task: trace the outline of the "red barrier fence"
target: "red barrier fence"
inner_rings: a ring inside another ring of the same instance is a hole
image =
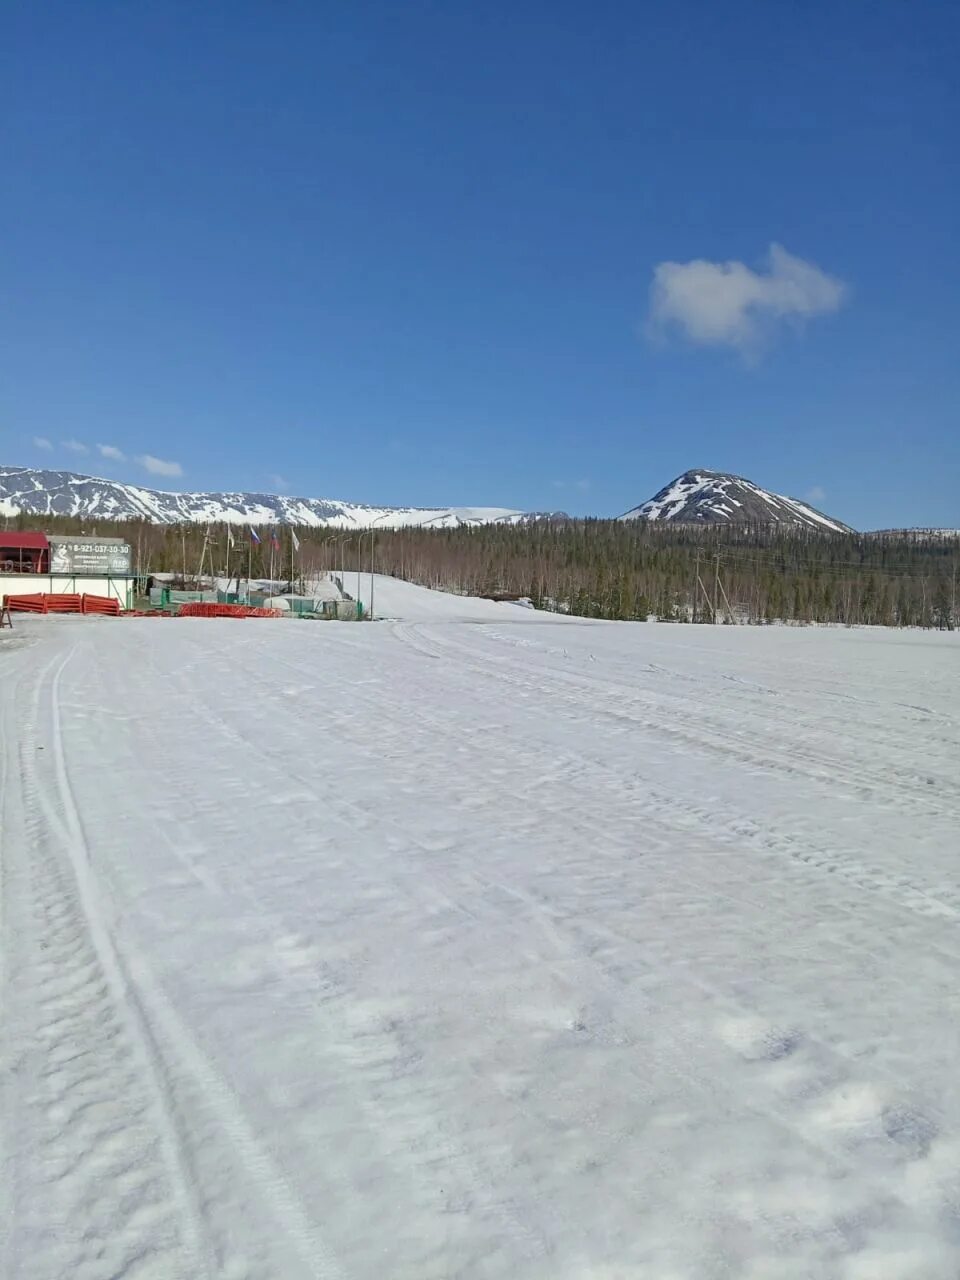
[[[46,596],[40,593],[27,595],[13,596],[7,596],[5,602],[7,608],[12,612],[30,612],[45,613],[44,603]]]
[[[37,593],[28,595],[8,596],[5,603],[11,612],[56,613],[80,613],[89,615],[118,616],[123,612],[118,599],[87,594],[54,594]],[[262,617],[275,618],[285,616],[281,611],[244,605],[197,602],[181,604],[176,617],[222,617],[239,618]],[[130,611],[126,616],[172,616],[156,611]]]
[[[6,606],[12,612],[30,612],[44,614],[56,613],[79,614],[92,614],[108,616],[118,616],[121,611],[119,599],[86,594],[34,593],[28,595],[6,596]]]
[[[280,617],[284,615],[278,610],[235,604],[204,602],[189,602],[181,605],[178,611],[178,617],[223,617],[238,618],[261,617]]]
[[[82,597],[82,613],[87,614],[96,614],[108,616],[119,616],[121,612],[120,603],[116,597],[104,597],[85,593]]]
[[[60,594],[52,593],[46,595],[44,599],[44,613],[83,613],[83,597],[78,594]]]

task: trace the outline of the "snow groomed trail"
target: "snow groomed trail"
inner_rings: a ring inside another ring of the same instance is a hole
[[[399,586],[388,621],[369,626],[200,620],[30,619],[0,646],[2,1276],[17,1280],[492,1278],[954,1280],[960,1270],[960,674],[958,637],[914,633],[584,624],[472,601],[462,622]]]

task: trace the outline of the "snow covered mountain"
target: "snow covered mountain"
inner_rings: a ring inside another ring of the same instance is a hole
[[[496,523],[522,523],[563,513],[530,513],[501,508],[473,507],[421,508],[376,507],[323,498],[311,499],[261,493],[181,493],[160,491],[135,485],[68,472],[17,467],[0,467],[0,515],[30,514],[79,516],[91,519],[145,519],[154,523],[192,522],[201,523],[221,521],[242,524],[293,524],[306,526],[351,528],[424,526],[437,528]]]
[[[804,502],[765,490],[743,477],[706,470],[690,470],[678,477],[647,501],[618,518],[623,521],[644,520],[660,522],[710,524],[737,523],[783,523],[828,532],[850,532],[849,526],[827,516]]]

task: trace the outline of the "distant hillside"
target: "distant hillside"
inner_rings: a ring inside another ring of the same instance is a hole
[[[434,527],[443,528],[501,523],[516,524],[539,518],[559,518],[563,513],[526,512],[496,507],[457,507],[429,508],[373,506],[323,498],[303,498],[252,492],[190,493],[167,492],[71,472],[0,466],[0,515],[32,514],[69,516],[105,520],[145,519],[156,524],[187,522],[202,524],[217,522],[260,525],[275,524],[308,527],[368,528]]]

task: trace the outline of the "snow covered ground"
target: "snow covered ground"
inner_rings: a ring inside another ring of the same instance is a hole
[[[375,618],[381,620],[468,622],[555,623],[558,617],[518,603],[494,601],[433,590],[384,575],[372,575],[348,570],[342,576],[343,589],[354,599],[360,598],[368,614],[372,605]]]
[[[2,1248],[0,1274],[13,1280],[302,1280],[727,1280],[955,1280],[960,1270],[960,637],[914,633],[523,622],[518,607],[483,605],[488,620],[341,625],[293,621],[27,619],[0,643]]]

